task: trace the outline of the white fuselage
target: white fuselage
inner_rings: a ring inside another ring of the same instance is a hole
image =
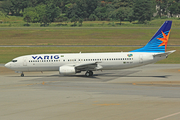
[[[10,62],[5,65],[7,67],[15,71],[22,72],[42,71],[59,71],[59,67],[66,65],[70,65],[74,66],[89,63],[99,63],[97,64],[101,67],[98,68],[97,66],[96,70],[113,70],[131,68],[140,66],[152,63],[154,63],[165,58],[166,58],[166,56],[154,57],[153,55],[157,54],[158,53],[134,52],[115,52],[111,53],[82,53],[62,54],[43,54],[29,55],[18,57],[14,59]],[[86,70],[81,70],[84,71]]]

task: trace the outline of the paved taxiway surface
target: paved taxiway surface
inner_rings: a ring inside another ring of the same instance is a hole
[[[180,65],[174,65],[154,64],[134,69],[111,71],[95,72],[95,76],[90,78],[84,77],[84,73],[72,76],[64,76],[58,75],[58,72],[31,73],[25,73],[25,77],[19,77],[19,75],[0,66],[0,120],[72,120],[154,120],[180,120]]]

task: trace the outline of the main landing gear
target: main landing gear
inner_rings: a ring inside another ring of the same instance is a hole
[[[22,71],[21,76],[22,77],[24,77],[24,73]]]
[[[86,78],[87,77],[93,76],[93,71],[87,71],[85,74]]]

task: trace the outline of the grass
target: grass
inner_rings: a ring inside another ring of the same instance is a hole
[[[57,27],[57,23],[51,23],[49,27],[39,27],[39,23],[30,24],[30,27],[24,27],[25,22],[24,22],[22,17],[9,16],[9,18],[0,18],[0,20],[3,20],[3,23],[0,23],[0,45],[145,45],[151,38],[155,33],[159,27],[163,24],[166,19],[157,19],[152,21],[145,25],[143,24],[136,24],[136,22],[132,23],[127,22],[123,22],[123,26],[117,25],[118,21],[115,22],[111,21],[83,21],[83,27],[70,27],[73,23],[68,22],[66,27]],[[60,48],[60,47],[55,48],[51,47],[29,48],[18,47],[20,48],[12,47],[6,48],[0,48],[0,63],[5,63],[11,60],[16,57],[23,55],[29,54],[48,53],[76,53],[81,51],[84,52],[106,52],[129,51],[135,49],[135,47],[129,47],[131,48],[123,47],[69,47],[65,48],[65,47]],[[179,26],[180,28],[180,20],[176,19],[170,19],[174,21],[173,22],[170,38],[168,45],[180,45],[180,37],[179,35],[180,31]],[[168,58],[157,63],[173,63],[180,64],[180,47],[172,48],[168,47],[169,50],[174,50],[172,49],[178,50]]]
[[[1,28],[0,31],[0,45],[145,45],[151,38],[154,35],[158,28],[66,28],[62,29],[50,28]],[[168,45],[180,45],[179,38],[180,40],[179,32],[180,34],[180,29],[171,29],[171,33],[170,38]]]
[[[161,25],[167,20],[172,20],[173,22],[173,27],[180,27],[180,20],[177,18],[170,18],[166,19],[156,19],[151,21],[146,24],[137,24],[137,21],[135,21],[131,23],[127,21],[123,21],[121,26],[119,23],[121,22],[117,21],[83,21],[83,25],[82,26],[78,26],[81,24],[77,23],[77,26],[74,27],[156,27]],[[4,16],[0,16],[0,22],[2,19],[3,23],[4,24],[0,24],[0,27],[27,27],[26,24],[27,24],[24,20],[23,22],[23,17],[11,16],[6,17]],[[75,23],[71,23],[70,20],[66,22],[54,22],[49,24],[49,27],[59,27],[63,28],[72,27],[72,25]],[[29,27],[40,27],[40,23],[29,23]]]
[[[21,55],[36,54],[53,53],[76,53],[83,52],[81,53],[100,52],[119,52],[123,51],[125,52],[130,51],[138,48],[136,47],[8,47],[2,48],[1,46],[0,51],[0,63],[6,63],[16,57],[23,56]],[[159,62],[158,63],[176,64],[180,64],[180,47],[168,47],[167,50],[177,50],[176,52],[172,54],[166,59]]]

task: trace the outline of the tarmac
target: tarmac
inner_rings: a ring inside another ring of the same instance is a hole
[[[180,64],[152,64],[137,68],[123,70],[101,71],[95,71],[93,77],[85,77],[83,73],[70,76],[65,76],[59,75],[58,71],[56,72],[46,72],[42,73],[38,72],[29,73],[25,73],[25,77],[20,77],[20,75],[9,70],[0,65],[0,120],[180,120]]]

